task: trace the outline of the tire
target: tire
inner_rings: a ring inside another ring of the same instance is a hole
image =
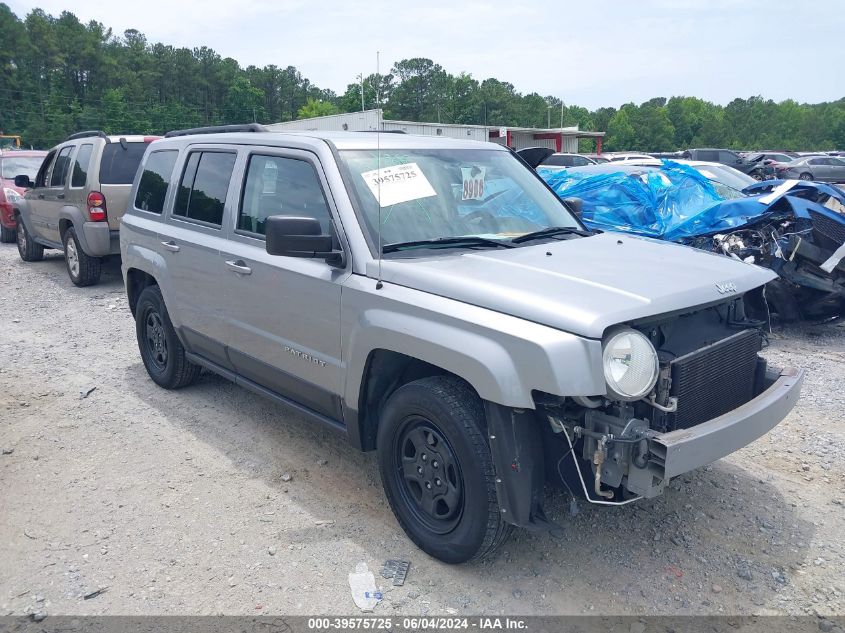
[[[804,172],[800,174],[799,179],[803,181],[813,181],[814,179],[811,173],[805,172]]]
[[[763,181],[765,178],[764,173],[758,170],[755,170],[750,174],[753,179],[757,181]]]
[[[138,345],[145,368],[154,382],[165,389],[178,389],[193,383],[201,372],[201,367],[189,361],[172,325],[159,287],[154,285],[144,289],[139,297],[135,312],[136,316],[136,333]]]
[[[463,381],[453,376],[435,376],[418,380],[402,386],[389,397],[381,416],[377,436],[379,468],[387,499],[397,520],[410,539],[426,553],[446,563],[459,563],[484,558],[502,544],[513,527],[502,520],[497,498],[494,467],[486,435],[486,422],[480,397]]]
[[[9,229],[4,226],[0,225],[0,243],[12,243],[16,242],[17,233],[15,229]]]
[[[84,252],[76,235],[74,227],[70,226],[63,235],[66,269],[71,280],[78,288],[98,284],[101,275],[102,261],[100,257],[93,257]]]
[[[17,219],[16,239],[18,251],[21,259],[26,262],[31,262],[43,260],[44,247],[34,241],[28,232],[20,216]]]

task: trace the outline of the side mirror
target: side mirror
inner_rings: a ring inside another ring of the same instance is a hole
[[[34,184],[30,179],[28,175],[24,174],[22,175],[18,175],[14,177],[14,186],[21,188],[33,188]]]
[[[320,223],[315,217],[270,216],[265,221],[265,244],[266,252],[271,255],[306,258],[320,258],[332,262],[341,262],[341,252],[333,249],[333,239],[331,235],[323,235]]]
[[[582,215],[583,201],[581,198],[574,197],[562,199],[567,207],[577,218],[582,219]]]

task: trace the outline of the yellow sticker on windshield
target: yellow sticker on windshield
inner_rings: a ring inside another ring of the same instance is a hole
[[[366,172],[361,174],[373,195],[380,203],[381,208],[410,201],[437,195],[430,183],[416,163],[408,163],[402,165],[392,166]]]

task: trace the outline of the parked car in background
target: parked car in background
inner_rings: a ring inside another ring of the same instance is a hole
[[[596,164],[602,164],[610,161],[606,154],[589,153],[591,154],[585,154],[583,155],[589,158]]]
[[[751,163],[744,159],[738,152],[726,149],[710,148],[702,148],[700,149],[689,149],[683,152],[682,158],[690,160],[710,162],[715,162],[728,165],[744,173],[748,174],[761,167],[755,163]]]
[[[546,167],[568,167],[583,166],[591,164],[596,164],[596,161],[586,155],[569,153],[554,153],[544,160],[542,165]]]
[[[14,207],[19,255],[24,262],[41,260],[45,247],[64,250],[68,274],[76,286],[96,285],[101,275],[101,258],[119,253],[119,228],[135,173],[148,144],[159,137],[107,135],[100,131],[89,131],[72,135],[48,152],[33,181],[25,177],[15,179],[16,185],[29,189]]]
[[[744,155],[744,160],[749,163],[753,163],[759,166],[748,172],[750,176],[759,181],[776,177],[776,170],[778,165],[782,165],[790,162],[796,158],[798,154],[786,152],[767,152],[750,152]]]
[[[267,133],[259,126],[174,132],[149,147],[136,179],[120,232],[123,271],[141,359],[152,381],[170,390],[190,384],[204,367],[295,410],[363,450],[374,450],[389,505],[408,538],[430,555],[452,564],[482,557],[503,543],[513,525],[536,530],[559,530],[543,511],[546,482],[600,505],[620,505],[662,494],[671,478],[728,455],[774,428],[796,404],[804,371],[775,368],[759,355],[763,326],[744,311],[775,275],[767,270],[676,245],[587,230],[573,212],[512,151],[497,144],[427,136],[340,132]]]
[[[813,180],[822,182],[845,183],[845,159],[832,156],[804,156],[782,165],[776,167],[777,177],[785,179],[799,179],[807,181]]]
[[[685,164],[691,166],[713,183],[717,190],[723,198],[728,199],[733,197],[730,192],[722,189],[722,187],[726,187],[735,192],[740,192],[747,187],[756,183],[756,179],[725,164],[704,161],[678,160],[678,164]]]
[[[611,153],[606,155],[610,163],[621,163],[634,161],[640,164],[647,164],[660,165],[661,163],[660,159],[655,158],[647,154],[641,153]]]
[[[0,150],[0,242],[7,243],[16,242],[16,222],[13,211],[13,206],[22,199],[25,188],[16,186],[14,181],[17,176],[26,175],[29,179],[34,180],[47,152],[36,150]]]

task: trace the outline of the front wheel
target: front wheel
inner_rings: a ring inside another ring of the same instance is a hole
[[[139,296],[136,308],[136,336],[143,363],[152,380],[161,387],[168,389],[177,389],[191,384],[199,375],[202,368],[190,362],[171,322],[159,287],[154,285],[146,287]]]
[[[30,262],[39,261],[43,258],[44,248],[41,244],[36,243],[29,234],[20,216],[17,216],[17,246],[20,257],[24,262]]]
[[[805,172],[800,174],[799,178],[803,181],[812,181],[813,177],[811,173]]]
[[[486,437],[486,422],[480,397],[463,381],[453,376],[434,376],[412,382],[401,387],[391,395],[382,414],[377,434],[378,457],[382,482],[393,513],[410,539],[425,552],[447,563],[459,563],[483,558],[499,546],[510,532],[511,526],[502,520],[495,485],[495,474],[490,450]]]
[[[66,265],[70,279],[76,286],[83,287],[97,284],[100,280],[102,265],[101,258],[91,256],[84,252],[75,233],[75,229],[71,226],[65,232],[63,239]]]

